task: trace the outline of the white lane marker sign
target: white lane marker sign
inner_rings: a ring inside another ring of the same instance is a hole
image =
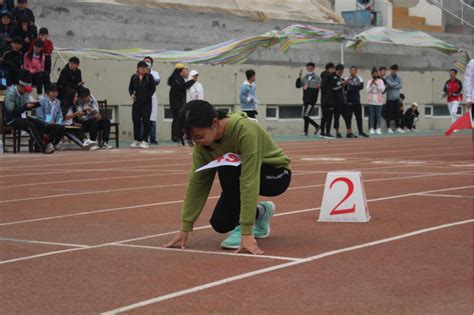
[[[371,218],[369,212],[365,190],[363,184],[362,174],[358,171],[342,171],[338,172],[329,172],[327,176],[319,219],[318,222],[368,222]]]

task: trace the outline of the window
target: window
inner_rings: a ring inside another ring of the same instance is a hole
[[[310,114],[310,117],[316,118],[320,118],[321,112],[321,107],[319,105],[315,105],[317,106],[314,106]]]
[[[433,115],[433,106],[429,105],[426,105],[424,108],[424,116],[427,117],[432,117]]]
[[[216,108],[217,109],[221,111],[223,111],[227,113],[233,112],[232,111],[232,107],[228,106],[215,106]]]
[[[447,105],[443,105],[434,105],[432,106],[433,110],[433,112],[432,112],[434,117],[450,117],[449,109],[448,109]],[[462,115],[463,109],[462,105],[461,107],[460,105],[458,109],[457,115]]]
[[[169,106],[165,106],[164,109],[164,121],[172,121],[173,118],[171,108]]]
[[[276,106],[267,106],[266,109],[266,114],[267,120],[278,120],[279,117],[278,112],[278,107]]]
[[[303,115],[302,111],[302,107],[303,106],[300,105],[296,106],[279,106],[279,118],[282,119],[301,119]]]

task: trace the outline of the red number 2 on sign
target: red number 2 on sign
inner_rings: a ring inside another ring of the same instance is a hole
[[[355,211],[355,203],[351,208],[343,209],[336,209],[353,194],[354,190],[354,185],[352,181],[347,178],[341,177],[333,180],[330,186],[331,190],[333,186],[333,185],[338,182],[342,182],[346,184],[348,187],[348,191],[344,198],[338,203],[330,213],[330,215],[336,215],[341,214],[354,213]]]

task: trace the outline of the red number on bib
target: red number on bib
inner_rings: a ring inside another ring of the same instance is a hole
[[[240,160],[236,155],[231,153],[232,154],[228,154],[228,157],[224,160],[231,163],[235,163],[240,161]]]
[[[330,213],[330,215],[336,215],[341,214],[354,213],[355,211],[355,203],[351,208],[343,209],[336,209],[350,197],[354,191],[354,183],[347,178],[342,177],[338,178],[337,178],[331,183],[330,188],[332,188],[335,183],[340,182],[344,182],[348,187],[348,191],[344,198],[338,203]]]
[[[224,156],[219,156],[216,160],[217,163],[220,163],[223,159],[224,161]]]

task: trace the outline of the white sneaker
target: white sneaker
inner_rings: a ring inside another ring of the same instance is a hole
[[[82,147],[85,149],[89,149],[92,145],[93,146],[98,144],[94,141],[92,141],[88,139],[86,139],[83,143]]]
[[[411,132],[417,132],[417,131],[414,127],[413,129],[412,127]]]
[[[113,149],[113,147],[107,143],[105,142],[100,145],[100,149],[103,149],[108,150]]]
[[[374,128],[370,129],[369,133],[371,134],[369,135],[374,135],[375,134],[375,130],[373,129]]]
[[[65,148],[64,147],[61,143],[59,143],[55,146],[55,150],[60,151],[64,151]]]
[[[382,133],[382,131],[379,127],[377,130],[376,128],[376,133],[377,135],[381,135]]]
[[[98,145],[93,145],[89,147],[89,151],[95,151],[100,149]]]
[[[149,144],[145,141],[142,141],[139,145],[139,147],[143,149],[147,149],[149,148]]]
[[[390,128],[389,127],[387,131],[389,134],[393,134],[395,132]]]
[[[396,131],[397,133],[404,134],[405,132],[400,128],[399,127]]]
[[[141,143],[140,142],[135,140],[135,141],[132,142],[131,147],[134,148],[139,148]]]
[[[49,143],[46,147],[44,153],[47,154],[51,154],[55,152],[55,149],[52,143]]]

